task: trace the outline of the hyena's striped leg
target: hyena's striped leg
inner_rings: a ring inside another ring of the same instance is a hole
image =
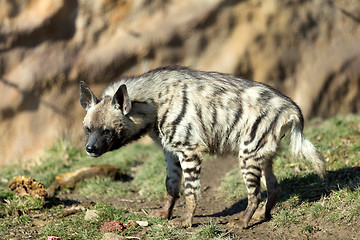
[[[180,163],[183,171],[184,179],[184,184],[185,188],[184,191],[186,203],[186,207],[185,212],[180,218],[174,219],[171,221],[171,225],[182,227],[192,227],[192,221],[195,211],[197,203],[200,193],[200,181],[201,159],[199,155],[195,154],[190,155],[184,154],[180,154]]]
[[[174,155],[167,151],[164,151],[164,155],[166,160],[166,167],[167,171],[166,184],[166,191],[167,189],[165,200],[162,208],[151,213],[152,216],[165,218],[169,218],[172,216],[172,212],[176,201],[179,197],[179,193],[181,182],[182,172],[180,163],[178,157]]]
[[[272,165],[272,160],[266,163],[264,168],[263,169],[262,173],[262,177],[261,179],[265,186],[266,186],[267,192],[267,199],[265,205],[260,209],[256,212],[254,218],[261,219],[267,219],[271,217],[271,210],[274,206],[276,203],[279,194],[281,189],[273,172]]]
[[[232,225],[242,226],[243,228],[247,227],[249,222],[256,210],[261,199],[260,188],[260,179],[262,174],[260,164],[261,159],[253,157],[247,157],[245,158],[240,158],[240,162],[241,172],[243,176],[248,193],[248,204],[240,220],[233,221],[231,224]]]

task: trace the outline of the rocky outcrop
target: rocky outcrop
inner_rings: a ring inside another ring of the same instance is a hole
[[[82,134],[81,123],[84,112],[79,103],[79,80],[85,80],[98,94],[100,89],[119,75],[139,74],[158,66],[174,64],[186,65],[199,69],[225,72],[267,83],[289,95],[300,105],[306,117],[318,116],[328,117],[338,113],[360,112],[360,3],[354,0],[316,1],[269,0],[265,1],[251,0],[242,1],[206,0],[173,1],[163,0],[127,0],[123,1],[105,0],[98,1],[72,0],[38,0],[24,1],[5,0],[0,3],[0,165],[12,161],[24,160],[39,153],[39,151],[61,137],[69,137],[79,144]]]

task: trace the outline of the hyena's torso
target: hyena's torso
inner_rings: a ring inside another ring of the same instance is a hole
[[[325,171],[325,166],[321,154],[302,136],[303,120],[300,110],[292,100],[264,84],[237,78],[224,74],[212,72],[202,72],[180,67],[167,67],[151,71],[138,77],[124,78],[112,84],[103,91],[102,100],[96,100],[92,106],[87,108],[88,113],[84,120],[84,127],[99,125],[99,128],[113,128],[117,135],[106,151],[115,149],[140,136],[147,133],[158,143],[163,147],[166,160],[167,174],[166,182],[167,194],[163,208],[156,212],[155,216],[170,217],[176,200],[178,197],[182,174],[184,178],[186,205],[185,214],[179,219],[173,219],[172,223],[182,226],[190,226],[200,190],[200,182],[199,178],[202,153],[206,152],[222,154],[233,153],[239,160],[244,180],[248,189],[248,206],[241,220],[242,225],[246,226],[253,215],[260,200],[260,179],[264,182],[268,193],[267,202],[258,216],[263,217],[269,217],[271,209],[275,203],[279,190],[277,182],[272,170],[272,159],[275,154],[281,139],[286,132],[292,130],[292,144],[294,152],[299,153],[310,159],[319,173],[323,175]],[[126,99],[131,99],[131,111],[124,110]],[[123,90],[124,94],[119,97],[118,90],[123,85],[127,86]],[[98,137],[93,137],[88,132],[88,141]],[[114,105],[114,98],[119,99]]]
[[[203,152],[245,154],[255,151],[268,141],[279,141],[281,126],[293,115],[297,116],[303,121],[299,108],[288,98],[276,91],[263,84],[214,72],[199,72],[179,67],[156,69],[138,78],[123,79],[111,85],[104,91],[103,96],[113,96],[120,85],[124,83],[127,87],[131,101],[145,102],[154,106],[156,118],[151,118],[157,121],[151,127],[154,132],[151,136],[160,139],[163,147],[171,151],[186,148],[196,148]]]

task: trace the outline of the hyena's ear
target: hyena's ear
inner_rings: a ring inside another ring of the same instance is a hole
[[[116,108],[120,109],[124,115],[126,115],[130,112],[132,107],[130,98],[128,94],[126,86],[124,85],[125,84],[121,85],[113,97],[112,101],[112,105]]]
[[[98,100],[92,91],[85,82],[81,81],[80,84],[80,102],[82,107],[86,110],[95,105],[99,102]]]

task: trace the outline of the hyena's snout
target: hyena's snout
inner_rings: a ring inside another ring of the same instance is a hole
[[[87,139],[85,147],[87,154],[91,156],[92,157],[96,157],[100,156],[104,153],[105,153],[103,144],[102,143],[101,136],[98,135],[100,134],[93,133],[95,134],[90,134]]]
[[[98,148],[94,145],[96,144],[88,143],[87,143],[85,147],[86,148],[86,152],[90,154],[92,154],[96,153],[97,149]]]

